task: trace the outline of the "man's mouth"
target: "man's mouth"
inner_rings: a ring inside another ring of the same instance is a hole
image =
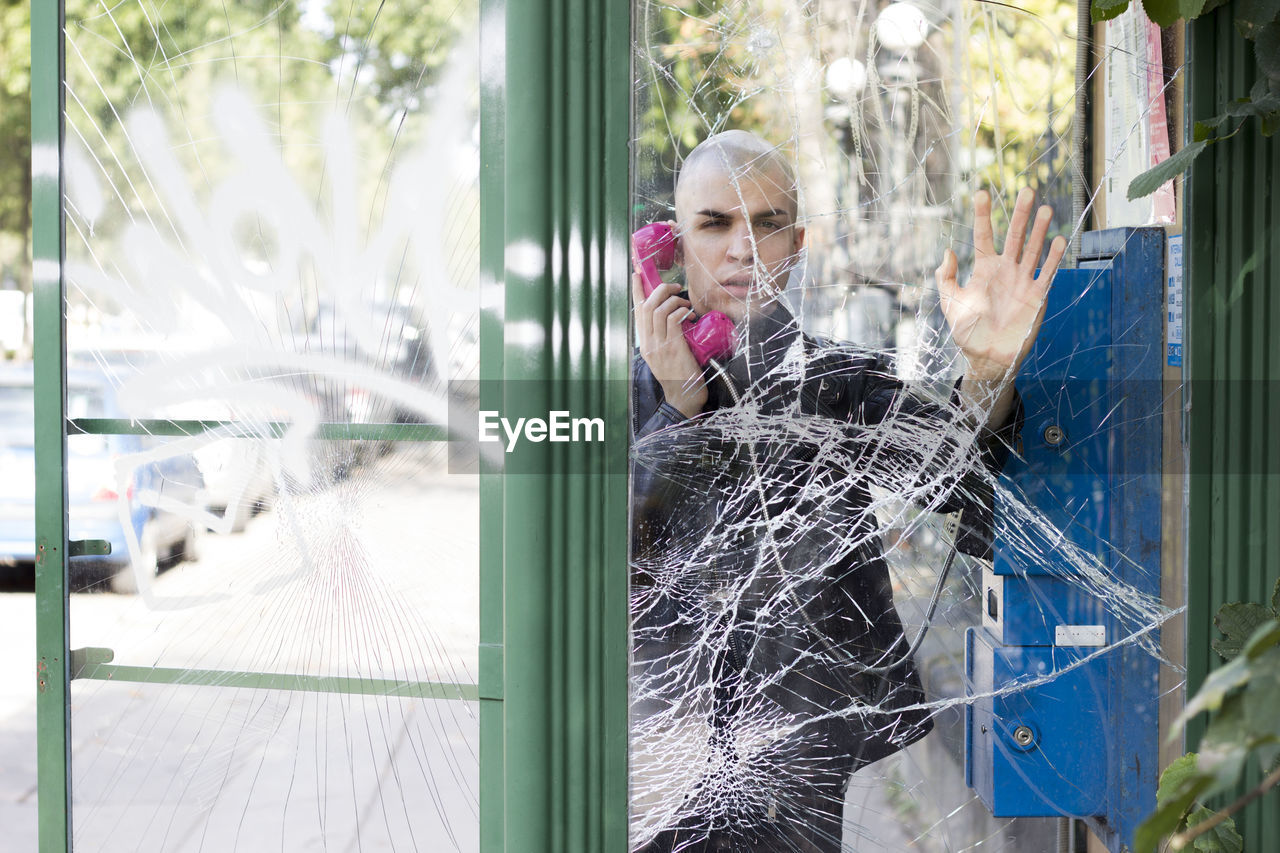
[[[752,279],[748,277],[730,279],[720,285],[731,294],[739,298],[746,298],[752,287]]]

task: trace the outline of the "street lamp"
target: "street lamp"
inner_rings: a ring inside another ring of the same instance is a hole
[[[925,42],[930,26],[927,18],[920,8],[905,0],[887,5],[876,18],[872,27],[873,36],[883,49],[877,67],[886,84],[885,91],[890,107],[892,135],[888,140],[888,179],[881,196],[886,199],[888,252],[891,276],[904,281],[913,280],[919,261],[914,256],[915,241],[910,239],[911,215],[917,190],[913,164],[919,113],[918,67],[916,61],[916,51]]]
[[[860,61],[842,56],[831,62],[826,73],[826,85],[833,98],[843,101],[849,101],[861,93],[865,86],[867,79],[867,75],[865,67]]]
[[[929,27],[927,18],[919,8],[911,3],[906,1],[892,3],[883,10],[877,18],[874,25],[875,36],[879,43],[892,50],[908,54],[924,43]]]
[[[836,251],[832,253],[832,259],[843,281],[854,259],[854,235],[857,223],[858,183],[861,179],[860,162],[855,169],[854,159],[858,157],[859,146],[856,139],[862,123],[855,107],[867,83],[867,70],[862,63],[847,56],[840,56],[830,62],[825,75],[826,87],[832,103],[825,110],[826,119],[834,128],[840,151],[835,192],[838,215],[834,221]]]

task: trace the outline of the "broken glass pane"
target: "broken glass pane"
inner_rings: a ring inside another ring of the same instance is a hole
[[[1071,243],[1074,267],[1092,210],[1071,192],[1082,163],[1071,142],[1076,102],[1074,9],[1063,4],[849,3],[647,0],[635,9],[634,229],[659,222],[635,244],[637,269],[652,260],[652,284],[637,276],[632,463],[630,833],[632,850],[1047,850],[1076,827],[1105,835],[1109,752],[1116,752],[1117,680],[1146,689],[1146,707],[1125,709],[1156,735],[1157,671],[1181,678],[1160,647],[1158,629],[1176,613],[1160,602],[1160,549],[1134,548],[1118,520],[1136,483],[1160,496],[1160,468],[1117,455],[1141,426],[1156,425],[1177,400],[1160,387],[1161,340],[1140,342],[1155,354],[1154,399],[1128,393],[1144,376],[1116,377],[1126,356],[1088,338],[1064,356],[1043,348],[1024,368],[1020,399],[1010,399],[980,358],[966,301],[988,286],[987,265],[1008,240],[1027,280]],[[1111,315],[1111,275],[1096,258],[1049,301],[1041,347]],[[988,805],[983,779],[1025,752],[1037,763],[1033,777],[1015,780],[1033,809]],[[1038,238],[1015,202],[1024,187],[1053,214]],[[1046,707],[1071,708],[1076,720],[1058,732],[1032,719]],[[1045,448],[1082,466],[1083,476],[1035,466]],[[1033,323],[1012,324],[1004,355],[1031,347]],[[718,310],[734,325],[728,345],[703,324]],[[682,346],[681,328],[697,316],[696,345]]]
[[[71,414],[85,434],[70,436],[71,538],[101,540],[110,551],[73,560],[72,649],[73,822],[76,850],[476,849],[478,842],[477,676],[478,478],[449,471],[444,438],[450,382],[478,378],[478,11],[476,2],[342,3],[319,1],[294,4],[68,3],[66,31],[67,334],[71,398],[95,401]]]

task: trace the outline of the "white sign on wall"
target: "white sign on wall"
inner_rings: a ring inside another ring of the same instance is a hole
[[[1105,107],[1104,136],[1106,173],[1104,178],[1106,227],[1135,226],[1175,222],[1175,204],[1172,180],[1151,195],[1131,202],[1127,197],[1127,189],[1133,178],[1170,156],[1160,29],[1148,19],[1139,4],[1134,4],[1118,17],[1106,22],[1104,64]]]

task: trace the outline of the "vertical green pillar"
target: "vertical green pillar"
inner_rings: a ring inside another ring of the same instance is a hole
[[[503,480],[504,820],[507,847],[524,851],[601,851],[626,849],[627,610],[626,605],[627,497],[627,228],[630,115],[630,11],[627,5],[589,0],[524,0],[506,6],[504,149],[504,410],[521,414],[557,410],[604,416],[609,443],[522,444]]]
[[[61,0],[33,0],[31,10],[32,227],[35,385],[36,514],[37,557],[36,565],[37,697],[38,825],[41,852],[68,851],[70,835],[70,768],[67,646],[68,642],[67,581],[65,393],[65,337],[62,268],[64,241],[62,214],[63,13]]]
[[[1274,343],[1280,322],[1280,195],[1273,190],[1280,180],[1280,136],[1262,137],[1255,120],[1248,120],[1235,138],[1212,146],[1196,160],[1184,185],[1186,218],[1185,302],[1187,321],[1187,352],[1191,394],[1188,428],[1190,487],[1188,514],[1188,614],[1187,687],[1193,693],[1222,661],[1209,645],[1219,635],[1212,621],[1220,604],[1231,601],[1267,602],[1280,569],[1280,447],[1276,431],[1280,418],[1280,350]],[[1188,122],[1203,121],[1218,113],[1232,100],[1246,95],[1261,74],[1256,57],[1236,31],[1239,4],[1228,4],[1188,24]],[[1273,849],[1280,834],[1280,791],[1274,791],[1233,817],[1248,850]],[[1194,749],[1205,727],[1203,714],[1188,724],[1188,747]],[[1255,783],[1264,770],[1254,766],[1241,789],[1225,796],[1227,802]]]

